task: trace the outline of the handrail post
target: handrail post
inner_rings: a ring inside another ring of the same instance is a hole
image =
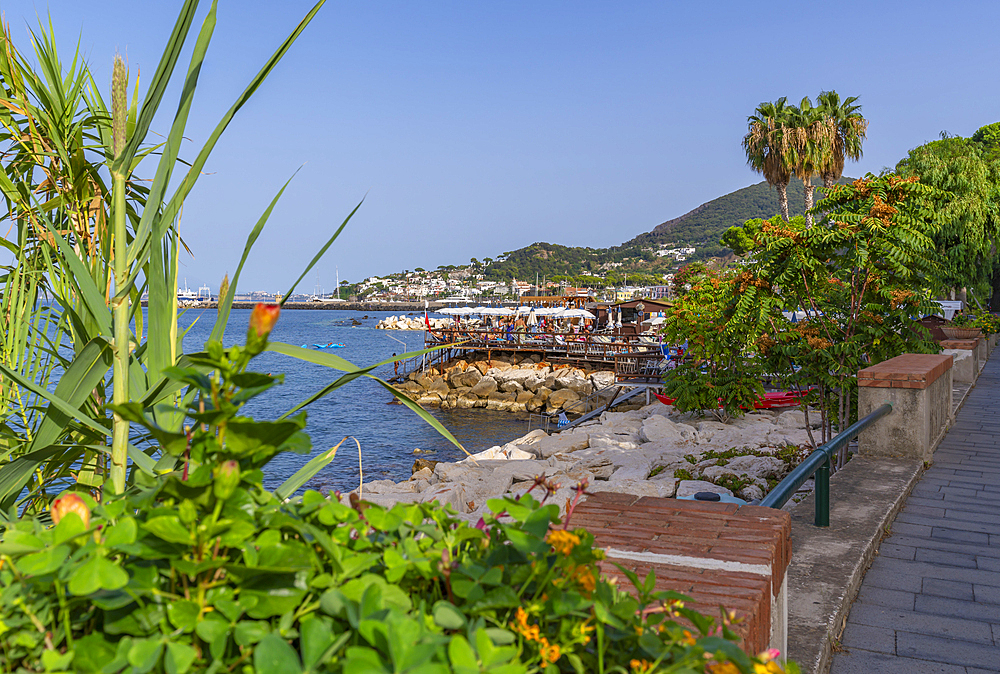
[[[816,527],[829,527],[830,500],[830,472],[831,462],[828,454],[825,460],[817,469],[815,475],[815,517],[814,522]]]

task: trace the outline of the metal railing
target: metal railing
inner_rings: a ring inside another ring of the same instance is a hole
[[[873,423],[892,411],[892,403],[885,403],[866,416],[847,428],[833,439],[819,447],[794,469],[760,502],[761,506],[779,509],[783,507],[806,481],[815,474],[815,525],[822,527],[829,526],[830,496],[830,469],[832,457]]]

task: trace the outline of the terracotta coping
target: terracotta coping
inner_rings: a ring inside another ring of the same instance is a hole
[[[904,354],[858,371],[858,386],[870,387],[924,389],[928,387],[952,367],[953,359],[949,354]]]
[[[971,339],[954,339],[940,340],[939,344],[942,349],[954,349],[973,350],[977,348],[981,338],[973,338]]]
[[[755,506],[646,497],[604,492],[593,493],[576,508],[570,527],[584,527],[593,534],[597,545],[605,549],[608,558],[600,564],[605,575],[619,579],[619,588],[635,592],[616,564],[645,577],[650,570],[656,571],[656,590],[673,590],[688,595],[693,601],[692,608],[717,617],[720,604],[745,618],[736,628],[748,652],[757,653],[769,646],[772,597],[779,595],[791,554],[791,522],[788,512]]]

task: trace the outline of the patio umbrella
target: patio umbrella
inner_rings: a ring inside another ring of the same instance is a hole
[[[536,312],[533,310],[528,313],[526,322],[528,326],[533,326],[537,325],[538,321],[537,319]]]
[[[649,324],[653,326],[659,325],[665,322],[665,317],[657,316],[643,321],[644,324]]]

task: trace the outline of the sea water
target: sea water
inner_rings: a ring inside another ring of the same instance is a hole
[[[309,456],[290,453],[279,455],[265,468],[265,487],[273,489],[319,452],[326,451],[350,435],[361,445],[361,467],[365,481],[379,479],[404,480],[410,477],[415,448],[421,450],[419,457],[442,461],[456,461],[466,455],[405,406],[391,403],[393,396],[376,381],[362,376],[307,407],[307,431],[314,447]],[[366,366],[402,353],[423,349],[423,332],[375,330],[376,322],[394,313],[318,309],[283,311],[269,339],[297,346],[332,343],[342,344],[346,347],[328,350],[356,365]],[[273,420],[341,376],[341,372],[272,352],[265,352],[251,362],[250,370],[284,375],[284,381],[246,405],[245,414],[261,420]],[[481,409],[445,410],[433,408],[426,410],[442,423],[471,454],[514,439],[527,432],[527,415]],[[359,486],[359,455],[357,443],[349,439],[341,445],[334,461],[316,476],[306,487],[325,491],[348,491]],[[181,330],[190,328],[184,337],[184,352],[200,351],[217,319],[216,309],[186,309],[178,323]],[[251,310],[232,310],[224,342],[227,346],[244,342]],[[393,376],[393,365],[379,366],[372,374],[386,380]]]

